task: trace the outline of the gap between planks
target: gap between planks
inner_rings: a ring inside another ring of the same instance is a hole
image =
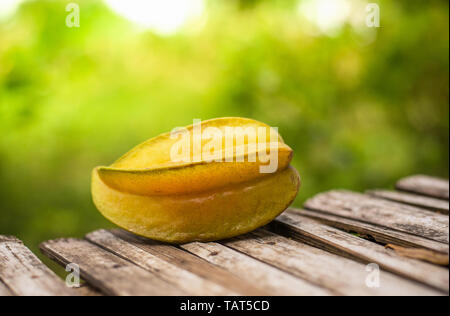
[[[119,230],[110,232],[102,230],[86,235],[88,240],[68,239],[62,239],[41,243],[41,250],[47,255],[59,263],[64,265],[70,262],[76,263],[80,266],[82,277],[89,283],[109,295],[268,295],[268,293],[246,283],[226,271],[216,267],[195,256],[175,247],[159,243],[151,244],[144,243],[137,237]],[[158,256],[153,255],[156,251]]]
[[[320,291],[322,295],[334,294],[343,295],[393,295],[400,293],[407,295],[439,295],[439,293],[385,272],[382,275],[383,288],[377,289],[369,289],[364,283],[367,276],[364,265],[352,261],[297,242],[292,245],[298,248],[293,252],[283,248],[282,253],[277,255],[283,263],[291,263],[297,259],[291,257],[293,253],[302,254],[302,264],[298,263],[293,267],[280,266],[280,262],[274,264],[274,258],[256,256],[248,249],[258,249],[255,243],[254,233],[246,236],[250,240],[238,241],[236,245],[232,240],[224,243],[227,247],[214,243],[192,243],[181,246],[185,249],[236,274],[253,281],[257,280],[259,286],[267,290],[271,285],[273,290],[283,288],[281,282],[269,284],[280,276],[285,280],[300,283],[304,292]],[[159,243],[140,237],[135,236],[121,230],[114,230],[113,235],[123,237],[128,242],[133,242],[142,249],[158,254],[165,259],[169,259],[173,262],[179,262],[181,252],[183,257],[196,258],[184,251],[169,245]],[[88,235],[88,239],[105,244],[104,237],[98,236],[98,231]],[[284,247],[292,241],[277,235],[273,236],[282,239],[277,242]],[[252,265],[263,266],[263,270],[249,272]],[[261,283],[259,277],[265,272],[275,273],[268,276]],[[306,255],[315,257],[305,265],[303,261]],[[269,240],[267,244],[269,248],[277,247],[277,243]],[[112,247],[110,239],[108,248],[114,248],[114,252],[118,251],[117,246]],[[243,257],[246,261],[243,266],[239,267]],[[130,259],[135,262],[138,252]],[[121,250],[122,256],[128,256],[128,253]],[[299,272],[302,268],[307,270],[304,274]],[[270,239],[270,233],[262,231],[262,234],[268,234]],[[328,263],[316,264],[321,261]],[[188,267],[198,266],[192,264]],[[105,230],[100,232],[105,235]],[[273,291],[270,295],[274,295]]]
[[[449,254],[449,246],[446,244],[398,231],[390,229],[386,227],[366,223],[341,217],[332,215],[318,211],[312,211],[304,209],[299,209],[289,208],[292,210],[310,218],[314,219],[336,228],[349,232],[353,232],[373,239],[382,244],[393,244],[405,247],[416,248],[423,248],[445,254]]]
[[[229,289],[242,295],[268,295],[267,291],[263,290],[256,286],[254,282],[249,282],[222,268],[212,264],[203,259],[184,250],[178,248],[172,245],[166,244],[135,235],[120,229],[110,231],[115,235],[124,240],[166,261],[203,278],[208,279]]]
[[[449,217],[445,215],[435,213],[431,211],[377,198],[354,192],[342,190],[334,190],[329,192],[321,193],[306,201],[305,208],[311,210],[320,211],[325,213],[380,226],[382,226],[399,231],[447,244],[449,243]]]
[[[340,255],[348,256],[366,264],[375,263],[385,270],[401,276],[418,282],[448,294],[449,292],[449,276],[448,269],[420,261],[403,257],[397,254],[392,250],[386,249],[382,246],[370,241],[360,238],[318,222],[309,218],[302,216],[300,212],[289,210],[279,216],[276,221],[272,224],[276,231],[301,241]]]
[[[125,241],[108,231],[104,230],[97,230],[85,236],[87,240],[116,255],[131,262],[136,265],[158,276],[173,285],[192,295],[236,295],[241,294],[229,290],[207,279],[198,276],[190,272],[168,262],[132,244]]]
[[[81,277],[95,288],[99,289],[107,295],[138,296],[143,295],[186,295],[186,293],[163,280],[157,276],[127,261],[112,254],[85,240],[73,239],[60,239],[45,242],[40,245],[41,251],[55,261],[65,266],[69,263],[75,263],[80,267]]]
[[[449,203],[448,201],[430,197],[407,193],[397,191],[383,190],[380,189],[376,190],[369,190],[365,193],[371,196],[388,200],[426,209],[437,212],[442,214],[449,215]]]
[[[270,266],[216,243],[191,243],[180,246],[198,257],[205,259],[200,261],[204,265],[208,260],[207,268],[218,266],[251,284],[257,282],[257,287],[262,294],[269,295],[331,295],[330,292],[278,270]],[[247,294],[232,292],[210,280],[211,274],[206,278],[204,273],[203,278],[166,261],[169,257],[162,257],[166,260],[158,258],[151,253],[138,247],[129,234],[117,230],[112,232],[101,230],[89,234],[85,237],[90,241],[150,271],[157,273],[171,282],[176,282],[179,287],[184,288],[193,295],[228,295]],[[177,256],[182,253],[184,257],[188,256],[196,258],[184,251],[170,245],[158,244],[154,242],[140,238],[135,238],[148,248],[167,247],[165,252],[170,251]],[[129,243],[117,236],[128,236]],[[230,286],[230,280],[227,281],[226,286]]]
[[[258,230],[243,236],[237,237],[222,243],[227,246],[303,279],[317,285],[328,289],[338,295],[374,296],[417,295],[442,295],[442,293],[385,271],[380,272],[380,287],[367,287],[366,282],[369,273],[366,269],[366,265],[357,262],[293,240],[283,237],[262,229]]]
[[[211,263],[224,268],[242,278],[254,283],[257,282],[259,287],[265,289],[272,295],[286,295],[321,296],[331,296],[332,292],[282,271],[262,262],[218,243],[214,242],[204,243],[198,242],[194,242],[180,246],[184,249],[206,260]]]

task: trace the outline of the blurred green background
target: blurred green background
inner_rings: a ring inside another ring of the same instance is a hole
[[[321,191],[334,188],[344,188],[362,191],[369,188],[390,187],[401,176],[418,173],[449,177],[449,4],[447,0],[377,1],[381,9],[381,28],[368,28],[365,23],[367,2],[362,0],[238,0],[122,1],[122,6],[115,1],[76,0],[80,8],[80,27],[68,28],[66,22],[68,1],[22,1],[14,11],[12,0],[0,0],[0,19],[0,233],[16,235],[35,251],[40,241],[52,238],[74,236],[79,237],[94,229],[112,226],[95,210],[90,197],[90,172],[95,166],[109,164],[136,144],[174,127],[191,124],[194,118],[206,119],[223,116],[240,116],[253,118],[278,127],[285,140],[295,151],[294,164],[302,176],[304,184],[294,205],[300,206],[305,199]]]

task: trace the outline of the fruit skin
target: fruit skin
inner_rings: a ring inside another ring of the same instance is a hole
[[[242,183],[246,181],[263,177],[268,175],[260,172],[260,166],[264,165],[257,160],[256,162],[249,162],[246,158],[244,162],[210,162],[188,163],[177,167],[136,170],[111,168],[109,167],[99,167],[98,172],[101,179],[109,186],[120,191],[140,195],[159,195],[192,193],[205,191],[205,188],[212,189],[223,187],[227,185]],[[283,170],[288,166],[292,158],[292,150],[286,145],[277,147],[278,157],[278,169]]]
[[[92,176],[92,193],[95,205],[105,217],[119,226],[136,234],[153,239],[173,243],[184,243],[194,241],[212,241],[236,236],[253,230],[270,222],[290,205],[296,196],[300,185],[300,178],[295,168],[289,166],[285,169],[260,178],[229,186],[199,193],[151,196],[136,195],[116,190],[105,184],[99,176],[98,169],[94,169]]]
[[[250,162],[248,158],[249,152],[258,153],[258,144],[253,142],[254,149],[250,151],[248,138],[244,142],[242,147],[244,153],[242,161],[238,161],[235,138],[233,144],[236,151],[230,155],[233,162],[216,162],[194,161],[192,156],[193,150],[193,125],[184,128],[190,133],[190,162],[173,162],[170,158],[170,149],[178,140],[170,137],[170,133],[166,133],[153,138],[135,147],[109,167],[99,167],[98,171],[101,178],[108,186],[120,191],[140,195],[151,195],[184,194],[219,188],[227,185],[236,184],[265,176],[266,174],[260,172],[260,167],[268,164],[260,161],[260,156],[255,154],[256,162]],[[251,128],[255,131],[259,128],[265,128],[265,144],[270,151],[278,154],[277,170],[284,170],[290,163],[293,153],[292,149],[286,145],[280,135],[266,124],[254,120],[243,118],[220,118],[201,122],[200,127],[204,131],[208,128],[218,128],[224,135],[227,127],[246,129]],[[225,144],[223,140],[221,150],[225,154]],[[275,141],[272,145],[270,140]]]
[[[174,163],[170,161],[170,149],[177,140],[171,138],[171,132],[167,132],[150,139],[138,145],[125,154],[110,166],[111,168],[126,169],[151,169],[156,167],[165,166],[169,167],[179,165],[179,163]],[[224,117],[202,121],[201,124],[203,130],[209,127],[218,128],[225,134],[225,127],[240,127],[244,129],[248,127],[255,128],[263,127],[267,129],[266,138],[269,139],[271,134],[277,138],[279,144],[284,144],[282,137],[271,129],[269,125],[263,123],[252,119],[236,117]],[[195,126],[192,125],[185,127],[191,134]]]

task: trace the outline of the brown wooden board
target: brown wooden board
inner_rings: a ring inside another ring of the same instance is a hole
[[[317,285],[328,289],[338,295],[441,295],[441,293],[419,284],[397,276],[385,271],[380,271],[380,287],[368,287],[366,281],[369,276],[366,265],[335,255],[323,250],[260,229],[252,233],[238,237],[224,243],[225,245],[255,258]]]
[[[108,295],[187,295],[187,293],[179,289],[175,286],[162,279],[158,276],[139,267],[134,264],[96,246],[88,241],[76,239],[57,239],[59,240],[48,241],[41,244],[40,248],[48,256],[64,266],[70,263],[76,263],[80,268],[82,278],[96,288]]]
[[[365,192],[367,194],[376,197],[398,202],[409,205],[428,209],[439,213],[449,215],[449,203],[448,201],[420,195],[402,192],[397,191],[383,190],[370,190]]]
[[[194,242],[181,246],[186,250],[216,265],[221,267],[242,278],[250,282],[257,284],[257,286],[271,295],[301,295],[328,296],[332,294],[330,291],[293,276],[241,253],[215,242],[207,243]]]
[[[74,291],[67,287],[63,281],[40,261],[20,240],[14,237],[0,236],[0,280],[9,290],[13,295],[28,296],[66,296],[75,295]]]
[[[150,240],[121,230],[99,230],[86,235],[86,240],[72,239],[59,239],[41,244],[42,252],[63,265],[74,262],[80,266],[81,276],[87,283],[77,289],[69,289],[52,273],[66,293],[90,296],[101,295],[313,295],[317,296],[338,295],[449,295],[449,274],[447,268],[422,261],[427,258],[401,255],[398,249],[423,253],[448,260],[449,248],[448,181],[424,176],[413,176],[401,180],[396,184],[400,191],[372,190],[364,194],[339,190],[322,193],[308,200],[304,209],[289,209],[264,229],[223,241],[203,243],[195,242],[177,246]],[[24,253],[24,246],[16,238],[0,237],[0,295],[29,295],[14,288],[26,280],[12,278],[23,263],[21,257],[29,259]],[[37,286],[31,295],[60,295],[65,293],[47,284],[47,278],[34,271],[36,266],[49,270],[38,261],[28,265],[21,276],[32,280],[42,287],[48,287],[58,294],[47,293]],[[379,266],[380,287],[371,287],[366,283],[375,266]],[[18,261],[15,255],[22,253]]]
[[[140,248],[121,239],[110,232],[105,230],[98,230],[87,235],[86,239],[107,250],[118,256],[123,258],[147,270],[177,287],[190,295],[235,295],[240,294],[231,291],[207,279],[198,276],[192,273],[166,261]]]
[[[402,179],[397,182],[396,187],[399,190],[415,193],[421,194],[441,199],[449,200],[449,181],[442,179],[428,176],[424,175],[414,175]]]
[[[424,262],[403,257],[397,254],[393,251],[375,243],[339,230],[305,217],[293,212],[286,212],[278,217],[275,226],[286,235],[328,251],[340,254],[344,253],[357,260],[367,264],[371,263],[375,263],[385,270],[421,283],[441,291],[445,293],[449,293],[449,274],[448,269],[430,264]]]
[[[171,245],[158,242],[134,235],[125,231],[118,229],[111,232],[126,241],[166,261],[198,276],[220,285],[232,291],[241,295],[268,295],[269,293],[258,287],[255,282],[248,282],[224,269],[210,263],[188,252]]]
[[[349,232],[354,232],[383,244],[393,244],[405,247],[414,248],[423,248],[439,252],[445,254],[449,254],[449,245],[406,233],[384,227],[353,220],[316,211],[312,211],[304,209],[298,209],[290,208],[289,211],[297,212],[303,215],[320,221],[330,226]]]
[[[78,288],[74,288],[74,291],[80,296],[103,296],[103,293],[89,285],[90,284],[84,283],[86,284],[83,284],[79,287]]]
[[[321,211],[326,213],[382,226],[429,239],[448,244],[449,242],[449,217],[445,215],[439,214],[426,210],[382,199],[370,197],[370,196],[354,192],[341,190],[337,190],[319,194],[305,202],[305,208]]]

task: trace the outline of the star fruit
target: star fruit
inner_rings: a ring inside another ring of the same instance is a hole
[[[156,240],[173,243],[183,243],[193,241],[212,241],[236,236],[253,230],[270,222],[290,205],[298,193],[300,182],[299,174],[290,164],[293,153],[292,149],[286,145],[276,130],[261,122],[244,118],[219,118],[192,124],[184,128],[157,136],[135,147],[110,166],[95,168],[92,173],[92,194],[95,205],[102,214],[113,223],[133,233]]]

